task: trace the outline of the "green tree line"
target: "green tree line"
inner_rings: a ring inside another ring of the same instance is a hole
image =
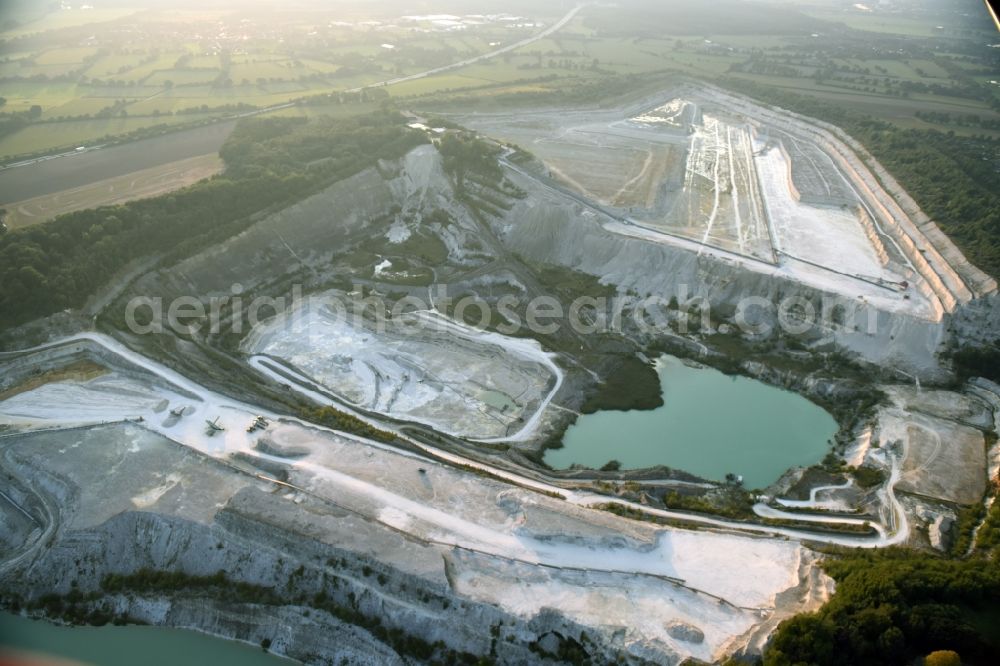
[[[937,555],[905,548],[892,548],[878,551],[849,551],[828,559],[822,567],[837,583],[836,593],[822,608],[813,613],[799,615],[782,623],[764,657],[765,666],[790,666],[796,664],[834,665],[839,664],[869,665],[914,663],[915,658],[940,650],[956,651],[966,664],[994,664],[1000,662],[1000,635],[997,630],[1000,613],[1000,565],[997,560],[997,549],[977,553],[967,559],[947,559]]]
[[[499,183],[503,177],[503,172],[496,159],[501,152],[498,146],[473,136],[450,133],[444,136],[439,145],[445,171],[455,178],[457,188],[462,192],[467,176],[476,175],[484,177],[491,183]]]

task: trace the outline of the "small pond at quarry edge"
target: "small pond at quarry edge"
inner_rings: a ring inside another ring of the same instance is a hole
[[[623,469],[643,468],[661,464],[712,480],[723,480],[728,472],[743,476],[745,488],[763,488],[775,482],[789,467],[814,465],[825,456],[839,426],[829,413],[801,396],[745,377],[728,376],[712,368],[693,367],[672,356],[663,356],[657,363],[664,405],[649,411],[603,411],[581,416],[565,433],[562,448],[546,450],[544,461],[554,469],[565,469],[576,463],[599,469],[611,459],[620,461]]]
[[[37,656],[41,661],[32,663],[46,663],[45,657],[54,664],[57,657],[71,664],[86,664],[90,666],[175,666],[179,664],[211,664],[239,666],[291,666],[298,663],[266,653],[259,647],[220,638],[190,630],[134,625],[127,626],[77,627],[60,626],[41,620],[33,620],[0,611],[0,663],[6,663],[3,658],[11,654]]]

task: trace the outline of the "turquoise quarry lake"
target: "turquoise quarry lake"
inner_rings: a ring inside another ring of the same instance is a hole
[[[730,472],[742,476],[747,488],[763,488],[774,482],[791,466],[816,464],[825,456],[838,425],[828,412],[799,395],[748,378],[729,376],[711,368],[693,367],[674,357],[664,356],[657,363],[664,403],[663,407],[646,411],[605,411],[581,416],[565,433],[562,448],[547,450],[544,461],[553,468],[564,469],[575,463],[598,468],[613,459],[619,461],[624,469],[643,468],[661,464],[713,480],[722,480]]]
[[[175,666],[179,664],[203,664],[243,666],[286,666],[297,663],[263,652],[260,648],[187,630],[144,626],[70,627],[54,625],[48,622],[31,620],[8,613],[0,613],[0,663],[8,663],[3,660],[10,652],[43,655],[53,661],[56,656],[69,664],[86,664],[90,666]]]

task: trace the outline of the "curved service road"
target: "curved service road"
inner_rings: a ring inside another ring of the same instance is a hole
[[[280,381],[299,393],[320,404],[327,405],[354,416],[372,426],[392,433],[427,457],[465,468],[480,471],[523,488],[562,498],[578,506],[591,507],[614,504],[654,518],[663,518],[697,525],[841,546],[870,548],[888,546],[905,541],[909,534],[909,527],[902,507],[892,490],[901,475],[900,462],[893,455],[891,475],[882,491],[889,511],[888,526],[870,523],[878,533],[875,537],[814,533],[807,530],[734,521],[678,511],[655,509],[636,503],[587,491],[569,490],[429,445],[406,434],[402,429],[353,411],[328,397],[302,386],[287,376],[281,376]],[[206,437],[201,426],[197,429],[159,426],[147,420],[144,426],[186,446],[217,458],[225,458],[232,450],[249,450],[252,436],[241,427],[251,415],[261,414],[270,419],[296,422],[311,428],[334,431],[287,415],[270,413],[257,407],[223,396],[132,350],[110,336],[88,331],[46,345],[17,352],[0,353],[0,358],[8,358],[84,342],[95,344],[193,396],[201,403],[185,421],[201,423],[201,418],[221,414],[228,429],[216,437]],[[866,522],[855,518],[840,518],[783,512],[769,508],[759,510],[773,517],[828,524]],[[335,430],[338,435],[381,449],[404,455],[414,455],[398,448]],[[294,465],[296,461],[290,459],[284,462]],[[259,362],[253,366],[261,370]]]

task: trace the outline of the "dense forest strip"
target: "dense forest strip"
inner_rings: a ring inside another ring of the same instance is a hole
[[[837,590],[829,602],[816,612],[797,616],[781,624],[764,658],[765,665],[782,666],[796,664],[894,664],[913,663],[916,658],[942,649],[957,652],[965,664],[995,664],[1000,656],[1000,636],[996,631],[1000,608],[1000,565],[997,555],[1000,550],[995,545],[988,549],[980,549],[970,559],[950,560],[936,555],[904,548],[894,548],[881,551],[846,551],[827,558],[822,568],[837,581]]]
[[[0,330],[69,308],[76,308],[129,262],[154,253],[164,254],[167,260],[174,260],[239,233],[250,224],[254,213],[288,205],[331,184],[376,164],[379,159],[395,159],[427,140],[422,133],[406,127],[402,115],[384,112],[348,119],[254,118],[241,121],[219,152],[226,164],[226,173],[164,196],[66,214],[44,224],[8,232],[0,236]]]

